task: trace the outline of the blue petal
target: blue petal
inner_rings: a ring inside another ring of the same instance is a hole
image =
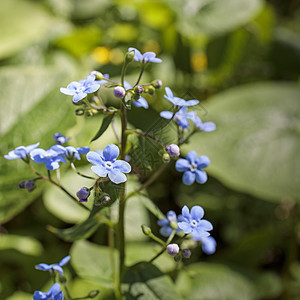
[[[142,61],[143,60],[143,56],[140,52],[140,51],[135,48],[131,47],[127,50],[130,51],[132,51],[133,49],[134,53],[134,60],[138,61]]]
[[[67,89],[70,90],[74,90],[74,91],[83,86],[82,85],[82,84],[76,81],[71,82],[69,85],[68,83]]]
[[[182,216],[187,219],[189,220],[190,219],[190,215],[188,207],[185,205],[182,209]]]
[[[157,221],[157,224],[162,227],[164,226],[168,226],[169,224],[169,220],[165,219],[161,219]]]
[[[195,180],[196,176],[196,174],[190,171],[186,171],[183,175],[182,180],[184,184],[189,185],[193,184]]]
[[[166,119],[171,119],[173,115],[173,112],[169,111],[162,111],[161,113],[160,111],[160,116]]]
[[[188,160],[184,159],[178,159],[176,162],[175,166],[176,170],[180,172],[184,172],[190,170],[190,164]]]
[[[88,86],[84,91],[86,93],[93,93],[97,91],[100,87],[100,84],[95,83],[93,84]]]
[[[127,179],[126,175],[123,174],[123,173],[116,169],[113,169],[108,172],[108,176],[111,181],[116,184],[118,184],[126,181]]]
[[[198,104],[199,102],[199,100],[194,99],[192,100],[187,100],[185,104],[187,106],[193,106]]]
[[[173,100],[174,101],[170,101],[176,106],[189,106],[185,104],[187,103],[186,102],[185,100],[178,97],[174,97]]]
[[[146,109],[148,109],[149,106],[148,103],[145,98],[141,97],[136,101],[133,101],[133,104],[137,107],[142,107]]]
[[[192,219],[197,220],[203,219],[202,218],[204,215],[204,211],[202,207],[197,205],[195,206],[193,206],[191,210],[191,215]]]
[[[199,241],[203,238],[210,236],[210,235],[211,234],[206,231],[196,228],[195,227],[192,233],[193,238],[195,241]]]
[[[32,160],[37,163],[44,163],[46,159],[46,154],[47,154],[45,150],[40,148],[38,148],[31,151],[30,155]]]
[[[205,183],[207,180],[207,173],[205,171],[201,170],[197,170],[195,171],[196,177],[197,184],[198,183],[202,184]]]
[[[5,158],[9,160],[18,159],[21,157],[17,155],[13,152],[15,151],[13,150],[11,151],[6,155],[4,155],[4,159]]]
[[[161,235],[167,237],[171,235],[172,231],[173,231],[171,227],[165,226],[166,227],[162,227],[159,231]]]
[[[79,153],[84,155],[85,154],[89,152],[90,148],[88,147],[79,147],[75,149],[79,152]]]
[[[96,152],[92,151],[88,152],[90,153],[87,153],[86,157],[89,162],[95,165],[104,165],[104,163],[102,159],[100,154]]]
[[[76,93],[73,97],[72,101],[75,103],[83,99],[87,96],[87,94],[83,92],[79,92],[81,93]]]
[[[166,86],[165,91],[167,95],[167,97],[172,98],[174,97],[172,90],[168,87],[167,88]]]
[[[211,254],[215,253],[216,249],[216,242],[214,238],[210,236],[205,238],[204,238],[200,240],[202,244],[202,249],[205,253],[210,255]]]
[[[191,164],[195,163],[197,159],[197,155],[196,151],[191,151],[187,153],[186,158]]]
[[[201,169],[209,166],[210,165],[210,161],[209,157],[205,155],[201,155],[196,161],[197,167],[199,169]]]
[[[126,81],[124,81],[124,86],[125,90],[128,90],[132,88],[132,86]]]
[[[64,296],[63,295],[63,291],[61,291],[58,293],[59,294],[55,296],[54,300],[63,300]]]
[[[175,212],[172,210],[170,210],[166,215],[168,220],[171,221],[176,221],[177,217]]]
[[[54,296],[58,294],[60,290],[60,284],[56,283],[55,282],[49,290],[47,294],[48,295]]]
[[[35,291],[33,296],[33,300],[47,300],[48,298],[47,294],[43,292],[39,291]]]
[[[95,82],[96,76],[94,75],[89,75],[83,80],[83,84],[86,88],[87,87]]]
[[[60,87],[60,92],[66,95],[74,95],[76,91],[75,89],[61,88]]]
[[[185,116],[181,115],[183,116],[179,116],[175,119],[177,119],[177,123],[182,129],[186,129],[189,127],[189,123],[188,119]]]
[[[149,60],[155,57],[157,55],[153,52],[145,52],[143,55],[144,59],[147,60],[145,59]]]
[[[56,265],[52,265],[52,269],[56,271],[60,274],[62,275],[63,274],[63,270],[59,265],[55,264]]]
[[[45,161],[45,165],[48,170],[54,170],[59,168],[59,166],[60,166],[58,161],[54,160],[51,160],[49,159]]]
[[[14,151],[15,154],[21,158],[25,158],[27,156],[27,152],[25,147],[24,146],[21,146],[17,147]]]
[[[113,163],[113,167],[114,169],[118,169],[120,171],[124,173],[128,173],[131,172],[131,165],[127,162],[122,160],[118,160]]]
[[[95,165],[97,166],[93,166],[92,165],[91,170],[99,176],[102,177],[106,177],[108,172],[104,166],[100,165]]]
[[[29,153],[40,145],[39,141],[38,143],[27,146],[26,149],[27,153]]]
[[[199,128],[201,130],[207,132],[211,132],[215,130],[216,128],[216,127],[215,123],[211,122],[205,122],[204,124],[203,122]]]
[[[51,269],[51,266],[47,265],[49,264],[42,263],[41,264],[35,265],[35,269],[38,270],[47,271]]]
[[[178,222],[178,227],[182,230],[183,230],[184,233],[188,234],[192,232],[192,228],[189,223],[185,222]]]
[[[106,161],[114,161],[119,155],[119,149],[115,144],[111,144],[107,146],[106,146],[104,150],[103,151],[103,156]]]
[[[71,258],[70,256],[67,256],[63,258],[59,263],[60,266],[62,266],[68,263]]]
[[[206,220],[200,220],[198,224],[198,228],[205,231],[209,231],[213,229],[213,225],[211,224],[212,223]]]
[[[152,58],[151,57],[150,62],[157,63],[161,63],[162,61],[162,59],[158,58],[154,57],[156,58]]]

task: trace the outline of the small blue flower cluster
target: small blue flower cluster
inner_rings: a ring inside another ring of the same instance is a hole
[[[210,232],[213,228],[212,224],[208,220],[202,219],[204,215],[204,209],[200,206],[197,205],[192,207],[190,212],[187,206],[182,207],[182,214],[177,217],[175,212],[171,210],[166,214],[166,219],[162,219],[158,220],[158,225],[161,226],[160,234],[166,237],[170,236],[175,229],[176,234],[180,234],[182,232],[185,234],[190,236],[193,240],[197,242],[201,242],[203,251],[207,254],[213,254],[216,249],[216,242],[214,238],[210,236]],[[175,255],[179,253],[179,247],[173,246],[177,244],[170,244],[169,251],[167,247],[167,251],[171,256]]]

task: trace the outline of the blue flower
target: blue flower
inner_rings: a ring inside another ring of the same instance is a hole
[[[64,146],[59,145],[55,145],[50,148],[55,151],[60,155],[64,157],[70,161],[79,160],[81,159],[80,154],[85,154],[89,152],[90,148],[88,147],[80,147],[76,148],[72,146],[62,147]]]
[[[68,88],[60,88],[60,91],[64,94],[69,95],[73,95],[73,102],[75,103],[83,99],[87,96],[87,94],[96,92],[100,87],[100,85],[96,80],[95,82],[96,76],[94,75],[89,75],[85,79],[78,82],[74,81],[70,83],[67,87]]]
[[[61,162],[66,163],[66,161],[62,153],[55,150],[58,145],[56,145],[46,150],[39,148],[33,150],[30,154],[32,160],[37,163],[45,163],[46,168],[49,170],[53,170],[59,168],[59,163]]]
[[[62,133],[58,132],[59,133],[55,133],[54,136],[55,143],[59,145],[65,144],[70,138],[65,137]]]
[[[9,160],[18,159],[29,160],[29,155],[31,151],[32,151],[39,146],[39,143],[37,143],[32,145],[26,146],[20,146],[11,151],[6,155],[4,155],[4,159],[5,158]]]
[[[156,54],[153,52],[146,52],[143,54],[138,50],[135,48],[131,47],[127,50],[130,51],[134,51],[134,60],[143,63],[153,62],[154,63],[160,63],[163,61],[159,58],[156,58]]]
[[[108,176],[113,183],[118,184],[126,181],[127,177],[122,173],[128,173],[131,171],[131,167],[129,163],[123,160],[116,160],[119,155],[119,149],[115,144],[111,144],[106,146],[103,152],[99,153],[91,151],[87,155],[87,160],[91,163],[95,165],[91,167],[92,171],[102,178]]]
[[[35,269],[45,271],[56,271],[60,274],[62,275],[63,273],[62,265],[63,267],[66,263],[67,264],[71,257],[70,256],[66,256],[57,264],[53,264],[49,265],[44,263],[39,264],[35,266]]]
[[[176,213],[172,210],[170,210],[166,215],[167,218],[165,219],[161,219],[157,221],[158,225],[161,226],[160,230],[160,234],[166,237],[170,236],[173,230],[174,227],[178,233],[180,230],[179,228],[178,230],[177,222],[177,218]]]
[[[193,106],[199,103],[199,101],[195,99],[186,101],[186,100],[183,99],[178,97],[174,97],[173,93],[169,87],[166,87],[165,90],[167,95],[164,95],[164,98],[168,100],[175,106],[181,107],[186,106]]]
[[[194,120],[196,116],[196,112],[194,111],[187,112],[187,107],[185,106],[186,107],[182,107],[179,111],[174,114],[174,112],[168,111],[164,111],[160,112],[160,116],[166,119],[170,119],[174,116],[173,120],[183,129],[187,129],[189,126],[189,120]]]
[[[54,283],[47,293],[39,291],[35,291],[33,296],[33,300],[63,300],[63,293],[64,292],[60,291],[60,284],[56,283]]]
[[[133,101],[133,104],[137,107],[142,107],[146,109],[148,109],[149,106],[147,100],[145,98],[141,97],[136,101]],[[124,81],[124,86],[126,90],[126,91],[133,88],[132,87],[127,81]]]
[[[189,207],[185,206],[182,208],[182,215],[178,215],[178,227],[186,234],[191,234],[194,240],[199,242],[201,238],[209,237],[210,233],[208,231],[212,230],[213,228],[212,224],[208,221],[201,218],[204,216],[204,212],[203,208],[199,206],[193,206],[190,213],[188,208]]]
[[[205,155],[203,155],[198,158],[197,159],[197,154],[195,151],[191,151],[186,155],[186,159],[181,159],[177,160],[175,166],[176,170],[180,172],[184,172],[183,177],[182,179],[184,184],[189,185],[193,184],[196,181],[201,184],[205,183],[207,180],[207,173],[201,169],[209,166],[210,162],[209,158]]]
[[[203,123],[201,119],[196,115],[195,114],[195,118],[193,120],[196,126],[197,127],[202,131],[209,132],[213,131],[217,128],[216,127],[215,123],[211,122],[207,122]]]
[[[216,249],[216,240],[211,236],[207,236],[209,237],[204,237],[199,239],[202,245],[202,249],[205,253],[209,255],[215,253]]]

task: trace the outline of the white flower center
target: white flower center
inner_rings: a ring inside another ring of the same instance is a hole
[[[196,220],[192,220],[191,222],[191,226],[194,227],[196,227],[198,223],[197,222]]]
[[[111,169],[113,165],[113,163],[109,161],[107,161],[106,163],[105,161],[105,166],[107,169]]]
[[[190,166],[190,170],[193,172],[195,172],[197,168],[197,167],[195,163],[192,163]]]

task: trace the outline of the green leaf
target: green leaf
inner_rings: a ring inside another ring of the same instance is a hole
[[[81,277],[87,280],[97,281],[106,286],[111,287],[113,279],[112,274],[111,262],[109,258],[110,256],[110,249],[104,246],[100,246],[84,240],[76,241],[72,246],[70,254],[72,258],[71,263],[77,274]],[[114,254],[116,255],[116,251]]]
[[[63,59],[64,67],[61,67],[62,64],[51,67],[35,66],[3,67],[0,72],[0,104],[3,109],[0,110],[0,117],[1,121],[0,132],[0,138],[3,141],[0,146],[0,151],[3,155],[21,145],[29,145],[40,141],[40,147],[45,148],[53,145],[53,133],[64,130],[73,124],[74,118],[72,111],[69,109],[71,104],[59,91],[59,87],[62,81],[70,77],[70,73],[74,73],[74,66],[67,61]],[[19,160],[7,161],[1,154],[0,161],[1,166],[0,175],[0,222],[3,223],[9,220],[22,210],[41,193],[41,189],[43,182],[37,181],[37,189],[30,193],[25,190],[18,189],[18,182],[36,177],[30,170],[23,161]],[[56,122],[44,122],[51,119]]]
[[[186,268],[186,272],[181,272],[177,278],[176,285],[186,299],[201,300],[242,300],[251,300],[255,299],[255,286],[241,274],[224,265],[200,263],[190,265]]]
[[[105,116],[100,127],[97,133],[91,141],[92,142],[96,140],[100,137],[102,136],[102,135],[106,130],[112,121],[114,117],[114,114],[110,114],[110,115]]]
[[[123,283],[122,287],[123,293],[126,299],[130,299],[149,300],[147,299],[158,300],[181,299],[180,295],[176,291],[175,286],[170,277],[164,274],[155,266],[150,264],[146,266],[142,263],[134,266],[128,269],[125,273],[122,282]]]
[[[197,151],[199,155],[206,154],[211,158],[211,164],[207,169],[212,175],[231,188],[269,200],[278,201],[284,197],[290,197],[299,199],[300,191],[300,154],[299,150],[300,144],[299,136],[300,132],[300,108],[299,104],[300,90],[299,85],[283,83],[268,83],[251,84],[228,90],[211,98],[207,105],[208,119],[215,122],[217,126],[217,131],[209,133],[200,133],[201,144],[195,134],[190,144],[184,149]]]
[[[186,37],[193,39],[201,37],[206,38],[224,34],[244,25],[252,19],[259,11],[263,2],[259,0],[238,0],[240,1],[232,0],[223,1],[221,0],[211,0],[207,1],[198,1],[197,4],[191,2],[182,9],[182,1],[172,1],[172,7],[176,7],[177,14],[179,21],[178,27],[181,33]]]
[[[1,30],[0,41],[0,59],[2,59],[15,54],[19,51],[47,35],[46,33],[55,25],[56,20],[42,8],[39,4],[28,1],[14,0],[4,0],[0,2],[0,26]]]
[[[43,250],[43,248],[41,244],[35,239],[31,237],[20,236],[8,234],[1,234],[0,237],[0,250],[13,249],[14,249],[24,254],[29,255],[37,256],[42,254]]]
[[[47,229],[55,234],[63,240],[71,242],[77,240],[89,238],[98,228],[100,224],[99,220],[95,218],[89,218],[82,223],[78,224],[66,229],[58,229],[48,225]]]

